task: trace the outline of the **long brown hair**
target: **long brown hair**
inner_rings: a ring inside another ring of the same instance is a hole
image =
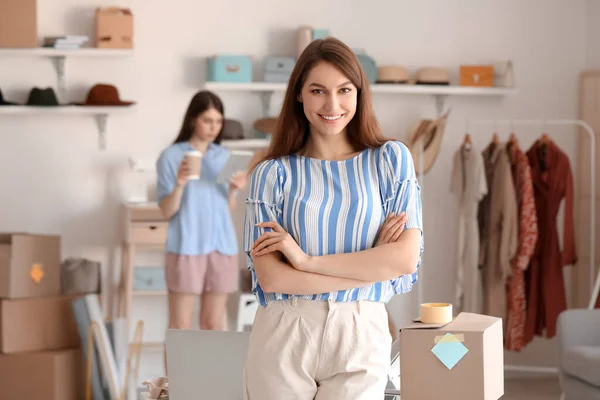
[[[317,63],[322,61],[330,63],[341,71],[352,83],[357,89],[357,108],[354,116],[347,126],[348,137],[351,144],[358,152],[368,148],[378,147],[390,139],[384,137],[373,111],[369,82],[354,52],[347,45],[335,38],[329,38],[315,40],[308,45],[299,58],[291,75],[280,114],[271,141],[270,146],[263,159],[272,159],[296,153],[305,146],[309,136],[309,122],[304,113],[303,106],[298,99],[308,74]]]
[[[178,135],[174,142],[177,143],[190,140],[194,132],[196,118],[209,109],[214,107],[224,118],[224,107],[222,102],[217,95],[209,91],[199,91],[194,95],[189,104],[187,109]],[[217,145],[221,142],[223,126],[214,141]]]

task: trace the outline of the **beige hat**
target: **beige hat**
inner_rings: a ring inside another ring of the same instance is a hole
[[[449,85],[449,74],[448,70],[443,68],[438,68],[429,67],[425,68],[422,68],[417,72],[416,77],[416,83],[419,84],[448,85]]]
[[[415,122],[409,130],[408,137],[408,143],[414,162],[417,175],[421,172],[419,166],[419,159],[420,155],[419,146],[423,145],[423,174],[427,173],[432,167],[439,152],[448,116],[450,111],[434,120],[426,119],[422,119]]]
[[[404,67],[395,65],[388,65],[386,66],[380,66],[378,69],[377,83],[407,83],[410,78],[408,70]]]
[[[277,118],[274,118],[269,117],[265,118],[262,118],[255,121],[253,125],[254,129],[257,131],[267,135],[272,135],[275,131],[277,120]]]

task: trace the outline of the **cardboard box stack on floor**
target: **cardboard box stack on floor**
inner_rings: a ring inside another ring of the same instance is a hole
[[[17,233],[1,233],[0,241],[0,385],[4,399],[79,400],[83,392],[84,364],[80,348],[81,344],[72,310],[73,297],[60,295],[60,236]]]

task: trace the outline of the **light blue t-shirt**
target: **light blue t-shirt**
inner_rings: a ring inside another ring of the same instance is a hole
[[[166,248],[167,252],[185,255],[202,255],[217,251],[225,255],[235,255],[238,251],[238,246],[236,234],[228,204],[229,184],[217,184],[216,179],[230,155],[230,151],[219,145],[211,143],[202,158],[201,178],[197,180],[189,180],[184,187],[180,210],[169,220]],[[180,142],[170,146],[162,152],[157,162],[157,197],[159,202],[173,191],[176,185],[177,172],[186,152],[193,149],[189,142]]]

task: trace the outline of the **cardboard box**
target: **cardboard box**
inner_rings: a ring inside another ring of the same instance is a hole
[[[37,19],[37,9],[36,0],[0,0],[0,48],[34,48],[38,46]]]
[[[494,80],[495,76],[494,71],[494,67],[491,65],[461,65],[459,69],[460,81],[460,86],[487,87],[494,87]]]
[[[38,235],[23,233],[2,233],[0,237],[0,298],[23,298],[60,295],[60,247],[60,236],[48,235]]]
[[[442,326],[417,323],[405,327],[400,330],[400,346],[401,400],[498,400],[504,393],[504,373],[502,319],[493,317],[469,313],[461,313],[450,323]]]
[[[58,351],[27,353],[12,355],[0,355],[0,385],[3,399],[78,400],[84,398],[84,388],[85,366],[80,349]]]
[[[67,296],[57,296],[26,299],[5,299],[0,301],[0,353],[10,353],[77,348],[81,345],[71,303],[75,297]]]
[[[98,8],[96,11],[96,47],[101,48],[108,48],[133,49],[133,16],[130,10],[126,8],[110,7],[105,8]]]

